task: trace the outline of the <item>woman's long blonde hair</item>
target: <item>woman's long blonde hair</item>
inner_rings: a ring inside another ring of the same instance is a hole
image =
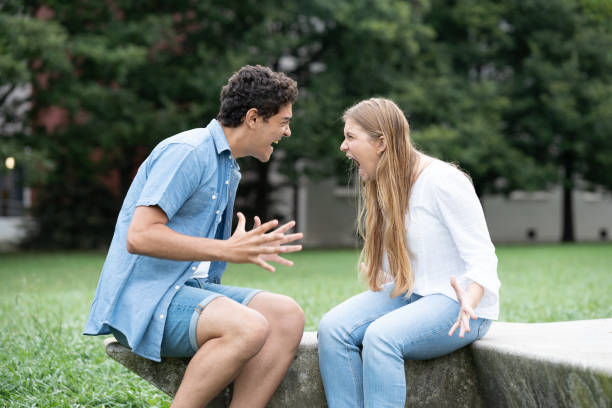
[[[410,191],[418,176],[419,162],[419,154],[410,141],[409,124],[402,110],[391,100],[380,98],[372,98],[360,102],[346,110],[343,116],[344,121],[350,119],[360,126],[370,137],[377,141],[383,135],[387,147],[382,153],[376,168],[376,178],[359,182],[359,199],[357,225],[358,233],[365,242],[359,260],[367,265],[363,272],[372,291],[379,291],[385,279],[383,272],[383,255],[386,251],[389,263],[389,272],[395,283],[394,289],[391,295],[394,297],[404,293],[412,293],[414,282],[414,274],[412,270],[406,234],[405,218],[409,202]]]

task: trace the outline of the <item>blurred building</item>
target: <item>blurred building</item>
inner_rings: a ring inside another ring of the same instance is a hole
[[[29,207],[30,199],[29,189],[24,188],[22,184],[23,172],[21,167],[6,168],[6,158],[5,162],[0,164],[5,167],[0,173],[0,250],[12,249],[25,237],[27,220],[25,216],[24,208]]]
[[[314,180],[303,178],[298,184],[297,191],[289,187],[277,187],[272,196],[273,207],[269,213],[282,215],[286,220],[297,219],[297,230],[304,233],[303,246],[311,248],[359,247],[355,232],[356,202],[354,188],[339,184],[334,179]],[[508,196],[492,195],[483,197],[482,202],[490,234],[494,243],[559,242],[562,230],[562,192],[559,187],[548,191],[527,192],[515,191]],[[0,250],[12,249],[24,237],[27,209],[31,204],[30,190],[23,186],[23,173],[16,164],[14,169],[4,168],[0,175]],[[595,192],[575,191],[574,196],[575,241],[581,242],[610,241],[612,232],[612,193],[600,191]],[[287,186],[285,178],[278,173],[276,163],[274,163],[270,181],[273,186]]]
[[[482,202],[491,238],[496,243],[559,242],[562,231],[562,192],[559,187],[549,191],[527,192],[515,191],[508,196],[492,195],[483,197]],[[338,186],[333,180],[315,181],[303,180],[298,191],[298,205],[297,218],[298,230],[305,234],[303,244],[308,247],[354,247],[358,244],[355,233],[356,201],[354,191],[346,186]],[[573,198],[574,202],[575,236],[577,242],[607,241],[611,239],[612,229],[612,194],[604,192],[575,191]]]
[[[27,154],[22,154],[20,158],[13,157],[15,152],[9,153],[11,149],[6,147],[5,141],[0,148],[0,164],[0,250],[13,249],[25,237],[26,229],[25,225],[26,221],[25,213],[31,202],[30,188],[25,187],[24,172],[24,163],[19,161]],[[22,86],[12,87],[5,85],[0,87],[0,93],[5,96],[0,112],[0,143],[3,143],[2,138],[6,140],[12,135],[23,131],[24,127],[25,117],[30,105],[27,100],[31,92],[31,86]],[[6,117],[12,117],[11,121],[6,120]]]

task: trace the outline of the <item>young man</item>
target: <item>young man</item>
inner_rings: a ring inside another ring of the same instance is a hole
[[[286,233],[295,225],[294,220],[278,228],[276,219],[262,224],[257,216],[252,230],[246,231],[244,216],[238,212],[238,225],[231,236],[232,211],[240,174],[235,158],[251,156],[263,162],[268,161],[273,151],[272,145],[291,134],[289,125],[292,115],[292,105],[297,99],[297,84],[285,75],[261,66],[245,66],[231,77],[221,92],[221,107],[217,119],[210,122],[206,128],[190,130],[161,141],[141,166],[128,192],[119,214],[113,239],[101,275],[84,334],[96,335],[113,333],[119,342],[131,348],[134,353],[156,361],[163,357],[192,357],[171,407],[201,407],[234,380],[232,407],[264,407],[289,368],[303,332],[304,314],[298,305],[288,297],[256,290],[221,285],[220,280],[227,262],[255,264],[274,272],[269,262],[292,265],[279,254],[302,250],[300,245],[284,245],[302,238],[302,233]]]

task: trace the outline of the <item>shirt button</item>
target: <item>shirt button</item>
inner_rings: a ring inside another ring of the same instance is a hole
[[[194,270],[195,272],[196,268],[195,266],[194,266],[192,266],[192,270]]]
[[[226,180],[225,183],[227,186],[229,184],[229,180]]]
[[[211,197],[214,201],[216,199],[216,195],[212,195],[213,196]]]
[[[176,290],[179,290],[180,288],[179,284],[178,286],[177,284],[175,287]]]
[[[218,210],[217,209],[216,214],[220,214],[220,210]]]
[[[160,319],[164,319],[165,316],[162,314],[160,315]]]

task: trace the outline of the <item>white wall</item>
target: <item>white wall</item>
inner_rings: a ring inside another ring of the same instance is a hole
[[[542,242],[559,242],[562,232],[562,192],[559,187],[549,191],[527,192],[514,192],[508,197],[497,195],[485,196],[482,201],[487,223],[492,240],[496,243]],[[305,247],[354,247],[358,244],[354,232],[356,215],[356,201],[352,192],[345,186],[339,186],[332,180],[315,181],[305,180],[300,184],[299,199],[298,227],[305,235],[303,242]],[[580,191],[574,194],[575,240],[584,242],[601,240],[600,233],[602,229],[607,231],[607,239],[612,241],[612,193],[592,193]],[[529,229],[535,231],[535,236],[529,239],[528,234]]]
[[[25,229],[26,217],[0,217],[0,250],[9,250],[14,249],[25,236],[26,228]]]
[[[530,240],[527,236],[527,232],[530,228],[536,231],[535,242],[556,242],[560,240],[562,233],[562,191],[559,187],[546,192],[514,192],[508,197],[496,195],[485,196],[483,200],[483,206],[490,234],[494,242],[525,242]],[[574,213],[574,229],[576,241],[596,241],[601,240],[600,234],[601,230],[607,231],[608,239],[612,239],[612,195],[599,192],[595,193],[580,191],[573,193]]]
[[[357,241],[355,234],[356,204],[356,199],[347,187],[338,187],[334,180],[312,181],[306,179],[301,184],[298,194],[299,200],[298,209],[298,230],[304,233],[304,238],[302,242],[305,247],[356,247]]]

